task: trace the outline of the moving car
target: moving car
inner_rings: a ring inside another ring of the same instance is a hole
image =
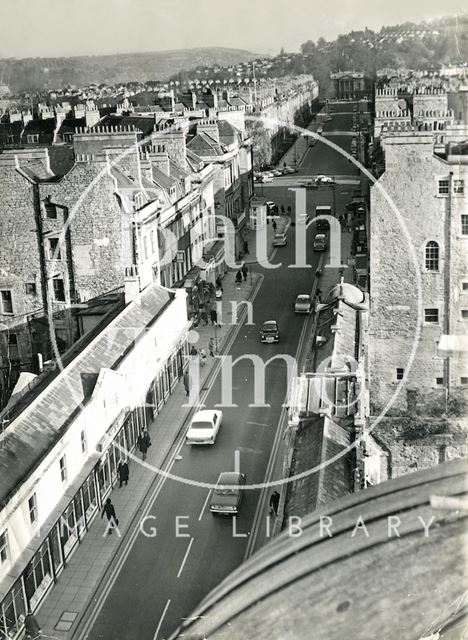
[[[186,435],[186,443],[195,445],[214,444],[218,432],[222,421],[222,411],[216,410],[203,410],[195,413],[193,417]]]
[[[287,235],[284,233],[276,233],[273,239],[273,246],[286,246],[287,244]]]
[[[211,498],[210,510],[214,515],[219,514],[238,514],[244,493],[244,488],[246,481],[246,475],[238,472],[222,472],[219,476]]]
[[[261,342],[270,343],[279,343],[279,331],[277,322],[274,320],[270,320],[264,322],[262,326],[261,333]]]
[[[333,184],[336,182],[335,181],[332,177],[324,175],[317,175],[315,179],[315,183],[318,184]]]
[[[306,294],[299,294],[296,298],[295,305],[294,309],[295,313],[304,313],[309,314],[311,311],[311,299],[310,295]]]
[[[313,245],[314,252],[315,251],[325,251],[327,244],[327,235],[324,233],[317,233],[314,238]]]

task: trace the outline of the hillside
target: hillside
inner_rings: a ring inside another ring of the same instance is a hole
[[[93,83],[110,85],[133,81],[164,80],[184,70],[191,70],[198,66],[225,65],[247,61],[259,56],[245,50],[214,47],[184,49],[159,52],[54,58],[0,59],[0,84],[8,85],[12,93],[33,89],[44,89],[59,88],[68,85],[82,86]]]

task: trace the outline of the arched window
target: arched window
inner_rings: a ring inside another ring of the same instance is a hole
[[[426,270],[431,271],[439,271],[439,246],[437,242],[433,241],[429,241],[426,245],[425,252],[425,266]]]

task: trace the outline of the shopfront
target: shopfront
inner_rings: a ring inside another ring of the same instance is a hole
[[[29,606],[34,611],[65,568],[68,560],[81,542],[117,480],[117,466],[122,455],[135,449],[139,433],[144,426],[149,427],[166,401],[181,376],[189,360],[188,344],[185,339],[169,357],[165,364],[142,397],[140,404],[125,415],[121,415],[107,431],[112,434],[112,440],[96,462],[89,460],[90,470],[73,497],[64,507],[60,516],[50,524],[47,536],[42,540],[38,540],[35,550],[21,573],[8,591],[0,606],[0,639],[5,638],[17,639],[21,636],[25,614]]]

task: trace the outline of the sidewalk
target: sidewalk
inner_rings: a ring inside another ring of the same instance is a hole
[[[131,533],[133,519],[144,504],[151,486],[158,476],[150,469],[131,458],[129,462],[130,470],[129,486],[114,487],[111,496],[119,522],[120,538],[116,530],[111,536],[105,535],[105,520],[101,520],[100,515],[96,516],[83,539],[67,562],[66,567],[36,613],[44,638],[63,640],[68,640],[72,637],[108,567],[114,563],[121,545]],[[223,324],[215,328],[211,323],[205,326],[199,324],[195,329],[199,335],[197,349],[204,348],[207,354],[207,365],[200,368],[200,388],[208,377],[216,360],[209,356],[208,344],[211,337],[217,339],[217,352],[221,351],[235,326],[228,324],[232,314],[231,301],[247,300],[261,284],[262,276],[252,272],[238,289],[234,281],[234,271],[229,271],[223,280],[222,317]],[[152,445],[149,450],[146,462],[152,467],[161,468],[182,426],[190,413],[190,408],[183,406],[187,399],[182,381],[179,381],[163,407],[149,428]]]

